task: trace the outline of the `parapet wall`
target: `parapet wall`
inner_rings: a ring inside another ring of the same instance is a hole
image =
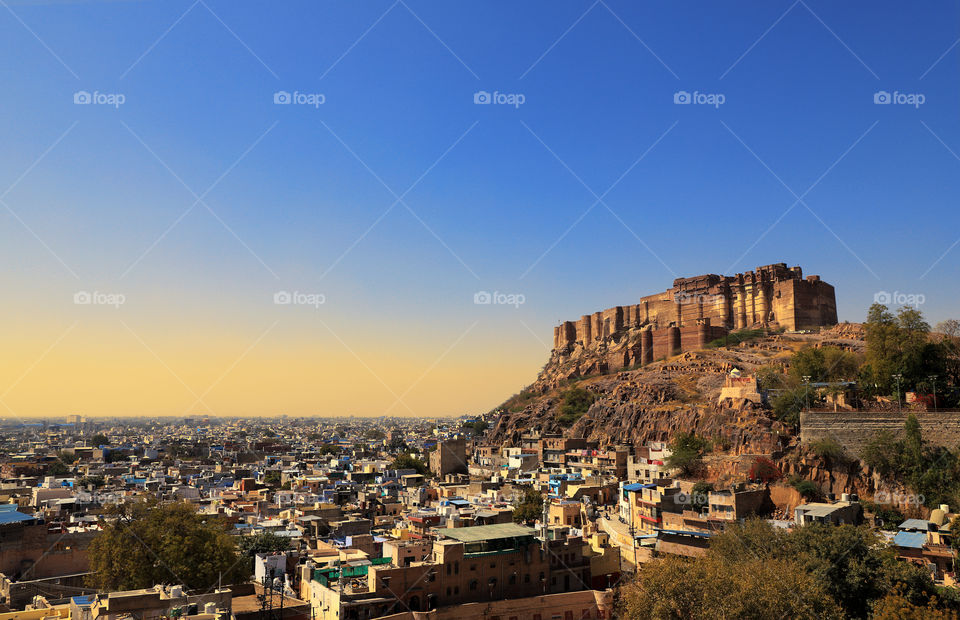
[[[887,430],[899,437],[903,436],[905,422],[909,414],[894,412],[801,412],[800,420],[801,442],[805,444],[821,439],[832,439],[842,445],[851,455],[859,456],[864,446],[881,430]],[[923,437],[933,445],[955,448],[960,444],[960,412],[923,412],[915,414],[920,424]]]

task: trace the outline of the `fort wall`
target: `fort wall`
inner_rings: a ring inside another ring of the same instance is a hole
[[[709,274],[675,280],[671,288],[661,293],[643,297],[636,304],[611,308],[583,316],[577,321],[566,321],[554,328],[554,349],[560,351],[569,350],[578,345],[588,349],[597,348],[626,330],[646,328],[653,331],[650,353],[640,352],[639,358],[645,363],[651,355],[654,360],[676,352],[699,348],[711,340],[722,337],[731,330],[755,327],[779,327],[791,330],[808,329],[837,324],[835,288],[814,275],[804,278],[800,266],[789,267],[784,263],[777,263],[732,276]]]
[[[832,439],[844,447],[850,455],[858,456],[866,444],[881,430],[891,431],[896,437],[902,437],[904,433],[904,425],[909,414],[896,412],[804,412],[800,416],[800,431],[801,442],[806,444],[823,439]],[[948,447],[953,449],[960,445],[960,412],[915,412],[916,416],[920,424],[923,437],[933,445]]]

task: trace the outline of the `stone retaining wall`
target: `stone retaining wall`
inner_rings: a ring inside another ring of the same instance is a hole
[[[888,430],[901,437],[908,413],[888,412],[801,412],[800,420],[801,442],[805,444],[824,438],[831,438],[841,444],[852,455],[859,455],[861,450],[874,436],[879,430]],[[935,445],[957,448],[960,444],[960,412],[923,412],[915,414],[920,423],[924,439]]]

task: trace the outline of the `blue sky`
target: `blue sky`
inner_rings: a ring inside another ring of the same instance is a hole
[[[167,359],[201,357],[232,338],[246,347],[276,320],[291,340],[259,364],[303,364],[299,355],[282,353],[315,333],[321,355],[353,350],[357,364],[327,390],[385,388],[398,396],[411,381],[382,378],[413,349],[423,414],[489,408],[530,379],[544,360],[553,324],[668,288],[674,277],[740,271],[779,261],[800,265],[837,286],[840,319],[859,321],[879,290],[924,295],[923,310],[932,322],[957,315],[957,202],[960,159],[958,4],[844,3],[427,2],[9,1],[0,10],[0,77],[5,85],[0,122],[0,194],[0,231],[9,324],[25,333],[23,355],[10,368],[10,384],[70,325],[98,340],[144,334],[149,345],[182,339],[171,351],[152,351],[175,376],[182,371]],[[119,292],[128,300],[121,313],[78,308],[70,301],[77,290]],[[321,312],[288,312],[271,301],[283,289],[324,295]],[[431,382],[445,373],[465,375],[463,397],[430,398]],[[483,290],[523,294],[521,308],[476,306],[472,295]],[[76,91],[123,96],[120,106],[74,104]],[[520,106],[473,103],[477,91],[521,95]],[[321,105],[274,104],[276,92],[323,95]],[[878,91],[923,97],[920,105],[873,103]],[[674,103],[680,91],[723,99],[720,105]],[[470,364],[500,357],[503,373]],[[290,413],[309,412],[306,398],[289,404]],[[90,401],[90,412],[113,409]],[[20,389],[25,404],[39,396]]]

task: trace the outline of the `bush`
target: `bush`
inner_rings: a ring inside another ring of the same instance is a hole
[[[766,483],[780,479],[782,474],[776,464],[771,460],[765,457],[757,457],[754,461],[750,468],[749,475],[751,479],[760,481]]]
[[[596,400],[596,396],[591,392],[581,387],[574,387],[567,390],[563,393],[560,412],[557,418],[562,424],[569,425],[574,423],[582,417]]]
[[[818,486],[812,481],[804,479],[795,476],[790,482],[790,485],[806,500],[815,500],[821,497],[821,492]]]
[[[517,413],[523,410],[527,404],[535,398],[536,394],[532,391],[528,389],[525,389],[513,396],[504,403],[504,407],[511,413]]]
[[[812,452],[829,463],[843,462],[850,460],[843,446],[831,438],[825,438],[812,442],[809,446]]]
[[[683,475],[692,475],[700,469],[702,456],[706,453],[710,445],[709,441],[691,433],[680,432],[675,435],[669,446],[671,454],[665,461],[666,466],[672,469],[679,469]]]

